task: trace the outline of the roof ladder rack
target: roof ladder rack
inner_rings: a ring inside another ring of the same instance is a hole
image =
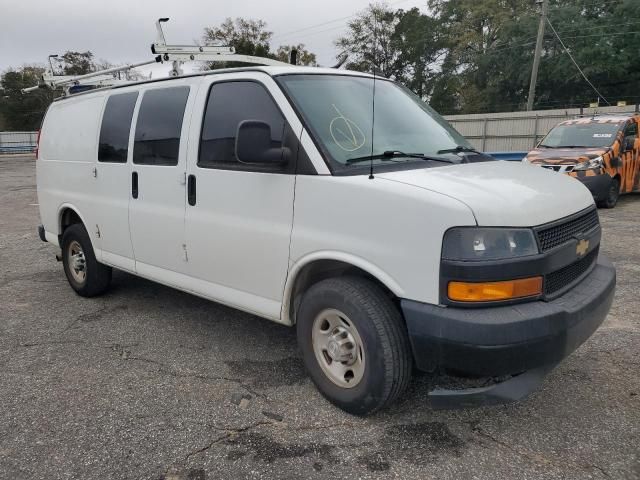
[[[64,96],[93,87],[104,87],[122,84],[131,83],[129,79],[120,79],[118,74],[143,66],[159,63],[172,62],[172,69],[169,76],[175,77],[183,75],[182,63],[193,61],[218,62],[239,62],[248,64],[272,66],[290,66],[290,64],[270,58],[236,54],[233,47],[225,46],[199,45],[167,45],[162,26],[170,18],[161,18],[156,21],[157,41],[151,45],[151,51],[156,56],[153,60],[116,67],[106,69],[81,75],[55,75],[51,59],[58,55],[49,55],[50,69],[43,74],[40,85],[22,89],[23,94],[45,87],[54,88],[62,87]]]
[[[162,23],[168,22],[169,18],[159,18],[156,22],[156,27],[157,35],[156,42],[151,45],[151,50],[154,55],[158,55],[155,61],[162,62],[173,62],[173,69],[169,75],[176,76],[182,75],[181,64],[190,61],[223,62],[239,62],[257,65],[280,66],[290,66],[290,64],[270,58],[239,54],[236,54],[233,47],[225,46],[197,45],[167,45],[162,27]]]

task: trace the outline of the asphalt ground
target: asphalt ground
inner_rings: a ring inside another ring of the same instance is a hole
[[[347,415],[324,401],[305,374],[293,330],[118,271],[114,275],[113,288],[103,297],[85,300],[69,288],[54,247],[37,239],[38,212],[33,158],[0,156],[0,479],[192,479],[260,478],[543,479],[640,479],[640,195],[624,196],[614,210],[599,210],[604,230],[602,252],[616,264],[619,284],[611,313],[595,335],[551,373],[540,390],[516,405],[439,412],[430,408],[425,398],[433,378],[419,374],[405,398],[388,410],[365,419]]]

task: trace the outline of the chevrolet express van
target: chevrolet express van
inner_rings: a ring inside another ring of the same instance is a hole
[[[612,208],[617,204],[619,194],[640,191],[640,141],[638,137],[638,127],[640,123],[640,114],[630,115],[621,115],[599,115],[561,122],[544,137],[535,149],[526,156],[523,161],[574,177],[583,183],[591,192],[599,207]]]
[[[464,153],[472,150],[468,143],[420,99],[391,81],[353,72],[297,67],[258,67],[226,70],[97,90],[54,101],[43,120],[36,165],[42,239],[60,248],[64,270],[71,286],[80,296],[96,296],[108,289],[113,267],[296,328],[299,346],[308,373],[324,397],[350,413],[366,415],[390,404],[407,389],[414,366],[424,371],[444,370],[474,376],[501,378],[483,387],[460,390],[435,389],[429,396],[435,406],[461,406],[514,401],[538,386],[544,374],[584,342],[603,321],[612,303],[616,271],[599,252],[601,229],[592,196],[580,183],[545,169],[506,162],[465,162]],[[375,81],[375,115],[372,108]]]

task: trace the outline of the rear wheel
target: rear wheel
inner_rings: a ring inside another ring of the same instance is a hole
[[[112,274],[112,269],[97,262],[88,234],[82,224],[74,224],[65,229],[62,238],[62,260],[66,276],[71,287],[81,296],[90,297],[100,295],[108,289]]]
[[[344,277],[324,280],[314,285],[304,294],[297,318],[297,334],[305,365],[312,379],[322,394],[330,401],[347,412],[358,415],[369,414],[392,403],[404,392],[410,381],[412,360],[407,334],[399,311],[383,290],[371,281],[357,277]]]
[[[614,208],[616,205],[619,198],[620,192],[620,182],[618,178],[613,178],[610,183],[609,189],[607,193],[607,197],[605,199],[598,203],[598,206],[605,208]]]

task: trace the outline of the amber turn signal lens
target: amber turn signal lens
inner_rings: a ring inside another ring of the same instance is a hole
[[[453,281],[448,283],[448,298],[454,301],[467,302],[482,302],[506,300],[539,295],[542,291],[542,277],[534,277],[516,280],[493,282],[461,282]]]

